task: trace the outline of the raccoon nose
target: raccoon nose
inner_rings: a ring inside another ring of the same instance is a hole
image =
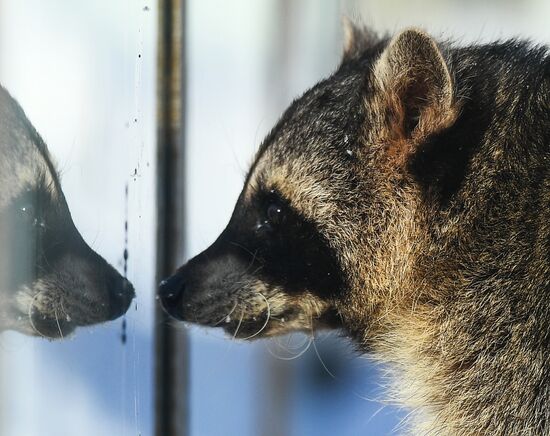
[[[111,274],[107,281],[107,285],[110,296],[110,310],[109,319],[113,320],[124,314],[128,309],[132,300],[135,296],[133,285],[125,278],[113,271],[114,274]]]
[[[182,307],[181,303],[185,288],[183,276],[180,274],[175,274],[161,281],[159,287],[158,296],[164,310],[171,316],[179,320],[183,320],[181,313],[182,311]]]

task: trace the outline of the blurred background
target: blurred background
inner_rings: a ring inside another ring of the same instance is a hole
[[[0,0],[0,82],[14,95],[48,145],[61,173],[63,187],[76,225],[90,246],[122,271],[125,218],[128,214],[128,278],[134,283],[138,296],[126,316],[128,341],[121,341],[122,319],[97,327],[79,330],[64,342],[51,342],[10,332],[0,333],[0,436],[152,435],[154,426],[154,366],[155,218],[156,56],[158,4],[150,0]],[[550,43],[550,2],[543,0],[418,0],[346,0],[189,0],[185,2],[186,91],[185,106],[186,205],[185,256],[189,258],[206,248],[226,225],[256,147],[290,101],[338,66],[342,42],[341,16],[347,16],[384,34],[409,26],[421,26],[434,35],[467,43],[519,36],[543,43]],[[238,343],[228,340],[220,331],[189,327],[189,387],[180,395],[188,395],[189,421],[186,426],[189,435],[384,435],[400,432],[400,423],[407,413],[383,402],[383,369],[355,353],[345,337],[319,335],[306,351],[307,339],[298,335],[275,342]]]

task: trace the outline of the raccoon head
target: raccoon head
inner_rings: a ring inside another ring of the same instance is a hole
[[[93,324],[117,318],[126,311],[134,295],[133,287],[85,243],[73,222],[56,171],[43,141],[35,131],[16,102],[0,86],[0,150],[2,154],[0,165],[0,330],[10,329],[31,335],[53,338],[63,337],[73,331],[75,327]]]
[[[406,291],[400,287],[412,273],[409,263],[417,248],[410,237],[416,231],[419,184],[414,175],[413,158],[418,150],[452,125],[457,115],[451,76],[437,44],[421,30],[407,30],[390,41],[373,38],[365,33],[361,41],[347,41],[344,61],[333,75],[315,86],[292,104],[261,146],[227,227],[211,247],[191,260],[160,285],[161,301],[166,311],[178,319],[210,326],[223,326],[229,334],[242,338],[268,336],[323,327],[364,331],[378,322],[394,296]],[[357,29],[347,33],[352,40],[361,34]]]

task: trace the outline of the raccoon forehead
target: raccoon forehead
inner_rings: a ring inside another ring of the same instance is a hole
[[[49,165],[41,152],[35,149],[28,149],[27,153],[10,155],[9,151],[0,164],[0,182],[3,188],[0,192],[0,208],[7,204],[26,190],[42,188],[47,191],[54,199],[58,196],[57,177],[53,165]]]
[[[287,158],[281,158],[273,149],[266,149],[252,169],[244,189],[243,196],[245,202],[253,202],[255,192],[275,190],[304,218],[320,224],[331,219],[335,212],[334,201],[347,189],[346,177],[338,174],[343,174],[343,164],[324,155],[322,162],[312,154],[306,155],[298,155]]]
[[[253,193],[262,190],[276,190],[298,211],[305,217],[318,222],[333,213],[332,200],[347,195],[356,170],[362,142],[361,136],[365,114],[363,106],[363,94],[364,76],[353,69],[345,68],[315,86],[301,97],[293,102],[263,142],[247,179],[244,191],[244,199],[250,201],[253,197]]]
[[[27,118],[23,110],[4,88],[0,85],[0,149],[1,158],[0,163],[0,183],[2,183],[2,190],[0,190],[0,206],[4,205],[17,196],[26,189],[32,189],[40,187],[46,187],[54,197],[59,195],[59,183],[55,166],[43,140]]]

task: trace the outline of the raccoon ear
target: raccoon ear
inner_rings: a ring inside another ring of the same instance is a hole
[[[410,29],[402,32],[391,40],[374,67],[375,85],[381,98],[379,102],[384,114],[384,142],[389,145],[392,157],[403,163],[410,154],[414,153],[416,147],[430,136],[440,132],[452,125],[457,118],[458,110],[455,100],[453,80],[446,63],[436,42],[426,33],[417,29]]]
[[[378,36],[372,31],[364,27],[359,27],[347,17],[343,15],[342,19],[344,39],[343,56],[343,61],[351,59],[360,55],[365,50],[377,43],[379,40]]]

